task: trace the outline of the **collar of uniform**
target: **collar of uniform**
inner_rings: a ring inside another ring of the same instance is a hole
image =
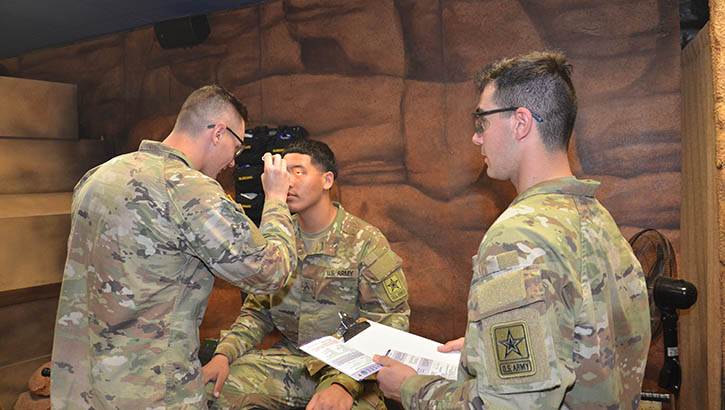
[[[333,256],[336,254],[337,244],[338,243],[342,226],[342,221],[346,212],[340,203],[336,202],[332,202],[333,206],[338,208],[336,217],[334,219],[326,237],[317,241],[314,248],[308,252],[306,250],[304,244],[300,238],[301,236],[299,225],[298,217],[295,215],[294,219],[297,242],[297,252],[300,259],[304,259],[307,255],[320,254],[329,256]]]
[[[573,176],[569,176],[545,181],[535,185],[529,188],[517,196],[512,203],[512,205],[524,199],[535,195],[546,194],[560,194],[593,197],[601,184],[597,181],[589,179],[580,180]]]
[[[177,159],[182,161],[191,168],[193,168],[191,162],[186,155],[182,152],[169,146],[157,141],[149,140],[142,140],[141,145],[140,143],[139,151],[149,152],[156,155],[164,155],[171,159]]]

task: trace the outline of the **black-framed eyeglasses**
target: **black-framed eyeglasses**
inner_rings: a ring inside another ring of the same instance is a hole
[[[235,158],[244,151],[244,144],[243,139],[240,138],[232,129],[225,125],[225,129],[228,131],[240,142],[241,146],[238,150],[235,151],[234,156]],[[217,124],[211,124],[206,127],[210,129],[214,128]]]
[[[488,128],[488,122],[485,117],[492,114],[503,112],[514,111],[518,109],[524,107],[508,107],[506,108],[502,108],[485,111],[478,109],[472,113],[473,123],[476,134],[482,135],[484,131]],[[537,122],[542,123],[543,119],[538,115],[533,112],[534,111],[529,110],[532,116]]]

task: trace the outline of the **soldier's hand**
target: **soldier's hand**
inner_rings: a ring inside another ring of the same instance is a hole
[[[351,410],[353,403],[353,398],[343,387],[337,384],[332,384],[331,386],[315,394],[311,399],[306,408],[306,410]]]
[[[462,337],[457,339],[446,342],[443,346],[440,346],[436,349],[440,352],[462,351],[460,350],[462,350],[464,342],[464,337]]]
[[[378,363],[384,366],[377,374],[377,379],[380,389],[386,397],[399,401],[401,400],[400,391],[403,383],[408,378],[418,374],[413,368],[386,356],[374,355],[373,360]]]
[[[210,381],[216,381],[213,394],[217,399],[222,391],[222,387],[230,372],[228,357],[218,354],[217,353],[203,368],[204,385]]]
[[[278,154],[272,155],[270,152],[263,155],[264,167],[264,172],[261,177],[264,192],[266,200],[270,200],[274,199],[286,202],[289,185],[289,174],[287,168],[286,161]]]

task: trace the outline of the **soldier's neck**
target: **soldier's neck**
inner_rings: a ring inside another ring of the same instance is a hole
[[[337,214],[338,208],[333,205],[328,195],[324,195],[319,202],[302,211],[298,212],[299,227],[304,232],[311,235],[322,231],[331,225]]]

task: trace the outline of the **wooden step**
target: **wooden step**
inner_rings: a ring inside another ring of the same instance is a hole
[[[78,139],[78,119],[77,86],[72,84],[68,84],[0,76],[0,137],[42,138],[61,139]]]
[[[58,193],[13,194],[0,195],[0,218],[9,218],[52,215],[69,214],[70,212],[72,200],[72,192],[62,192]]]
[[[62,282],[63,270],[67,252],[67,242],[70,230],[70,213],[65,214],[0,218],[0,265],[2,269],[0,273],[0,292]]]
[[[106,142],[102,140],[47,140],[4,138],[0,138],[0,194],[8,194],[62,192],[72,191],[74,186],[86,171],[110,158]]]

